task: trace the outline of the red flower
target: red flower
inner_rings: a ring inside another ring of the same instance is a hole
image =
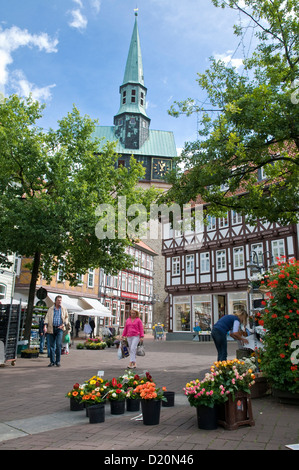
[[[285,354],[281,353],[280,356],[281,358],[285,358]]]
[[[262,320],[258,320],[258,324],[262,326],[264,325],[264,321]]]
[[[285,318],[288,319],[291,317],[289,315],[285,315]]]
[[[277,314],[274,314],[270,317],[274,318],[277,318]]]

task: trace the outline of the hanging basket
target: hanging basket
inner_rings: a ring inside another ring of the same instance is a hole
[[[146,425],[158,425],[160,421],[161,401],[162,400],[141,400],[142,413],[143,417],[143,424]]]

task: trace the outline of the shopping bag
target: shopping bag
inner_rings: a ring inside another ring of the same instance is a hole
[[[121,349],[123,357],[128,357],[129,355],[128,345],[127,341],[123,340],[121,342]]]
[[[141,344],[139,343],[137,347],[136,354],[138,356],[145,356],[145,350],[143,344]]]
[[[122,351],[120,345],[117,350],[117,355],[118,359],[122,359],[123,357]]]

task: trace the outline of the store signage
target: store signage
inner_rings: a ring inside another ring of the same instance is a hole
[[[121,292],[121,297],[128,298],[136,300],[138,300],[138,294],[131,293],[125,292]]]

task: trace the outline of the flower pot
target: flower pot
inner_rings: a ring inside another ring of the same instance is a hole
[[[165,391],[163,395],[167,400],[168,401],[163,401],[162,399],[162,406],[165,407],[170,407],[174,406],[175,392],[169,391]]]
[[[143,419],[143,424],[146,425],[158,425],[160,421],[161,401],[162,400],[141,400],[141,404]]]
[[[105,407],[103,403],[99,403],[101,404],[92,405],[88,407],[88,413],[90,425],[91,424],[105,422]]]
[[[70,411],[80,411],[84,409],[84,403],[80,403],[79,401],[72,397],[70,399]]]
[[[129,411],[139,411],[140,409],[140,399],[127,399],[126,402],[126,410]]]
[[[218,424],[229,430],[234,430],[243,425],[248,425],[252,426],[255,424],[253,419],[252,412],[251,398],[250,398],[249,394],[242,392],[237,392],[233,401],[231,394],[229,397],[228,401],[223,404],[217,407],[218,411]]]
[[[265,396],[268,392],[270,387],[267,378],[257,373],[255,377],[255,382],[250,388],[250,395],[251,399],[258,398]]]
[[[218,425],[217,424],[218,419],[217,418],[217,408],[215,407],[211,407],[204,405],[200,405],[196,407],[197,411],[197,418],[198,428],[201,429],[208,430],[212,430],[217,429]]]
[[[115,415],[124,414],[125,410],[125,400],[111,400],[110,402],[110,406],[111,414]]]

